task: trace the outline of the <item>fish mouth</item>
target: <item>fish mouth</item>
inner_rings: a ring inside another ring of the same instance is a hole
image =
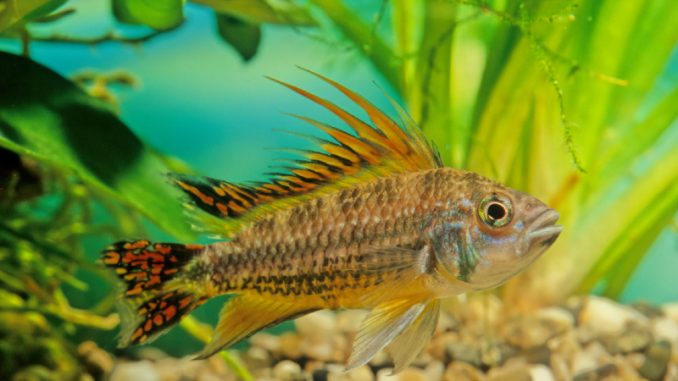
[[[539,242],[541,246],[548,246],[552,244],[562,231],[563,227],[555,224],[560,217],[559,213],[552,209],[548,209],[537,216],[532,223],[527,237],[530,241],[532,245]]]

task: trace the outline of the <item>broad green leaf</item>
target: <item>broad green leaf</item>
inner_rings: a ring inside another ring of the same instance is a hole
[[[113,114],[105,103],[89,96],[69,81],[50,70],[26,58],[0,52],[0,112],[0,145],[21,154],[29,156],[49,165],[71,171],[89,184],[118,199],[142,213],[163,229],[179,238],[187,239],[194,236],[185,220],[179,194],[169,185],[164,176],[168,170],[157,156]]]
[[[30,21],[30,19],[40,17],[46,15],[65,3],[67,0],[0,0],[0,33],[20,22]]]
[[[258,25],[254,25],[230,16],[217,14],[217,30],[222,39],[236,50],[244,61],[248,61],[254,57],[258,49],[261,38],[261,29]]]
[[[173,28],[182,23],[183,19],[183,0],[112,0],[112,5],[113,13],[117,20],[124,23],[133,24],[142,24],[157,30],[164,30]]]
[[[315,20],[305,8],[299,6],[288,0],[190,0],[194,3],[204,5],[214,9],[218,14],[229,15],[252,24],[260,24],[265,23],[282,24],[302,26],[311,26],[316,24]]]

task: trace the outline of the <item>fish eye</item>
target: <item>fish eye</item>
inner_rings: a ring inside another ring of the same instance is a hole
[[[482,200],[478,212],[479,216],[482,222],[491,227],[499,228],[504,226],[511,222],[512,213],[511,204],[509,200],[501,196],[493,195]]]

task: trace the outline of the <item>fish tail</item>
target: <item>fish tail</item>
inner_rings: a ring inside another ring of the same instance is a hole
[[[154,243],[145,240],[123,241],[112,244],[101,253],[104,265],[113,269],[126,285],[123,299],[119,306],[122,327],[119,346],[124,347],[134,344],[141,344],[150,342],[166,331],[200,305],[207,299],[206,295],[180,275],[190,261],[205,248],[201,245],[190,245],[167,243]]]

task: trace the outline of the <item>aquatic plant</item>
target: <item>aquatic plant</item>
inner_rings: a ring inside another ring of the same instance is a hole
[[[447,164],[493,175],[499,180],[547,200],[560,211],[566,229],[551,253],[505,288],[505,296],[517,303],[547,304],[557,302],[573,292],[587,292],[600,283],[605,295],[617,296],[656,237],[674,217],[678,206],[678,122],[678,83],[666,68],[678,40],[678,28],[664,24],[665,16],[677,14],[670,2],[557,1],[553,2],[529,1],[484,2],[474,1],[427,1],[417,10],[414,2],[396,1],[392,3],[392,22],[396,38],[392,54],[367,55],[379,67],[388,67],[394,72],[385,76],[400,90],[416,120],[439,146]],[[353,18],[338,17],[337,2],[315,2],[362,47],[374,37],[344,22]],[[417,29],[422,34],[418,43],[416,37]]]

